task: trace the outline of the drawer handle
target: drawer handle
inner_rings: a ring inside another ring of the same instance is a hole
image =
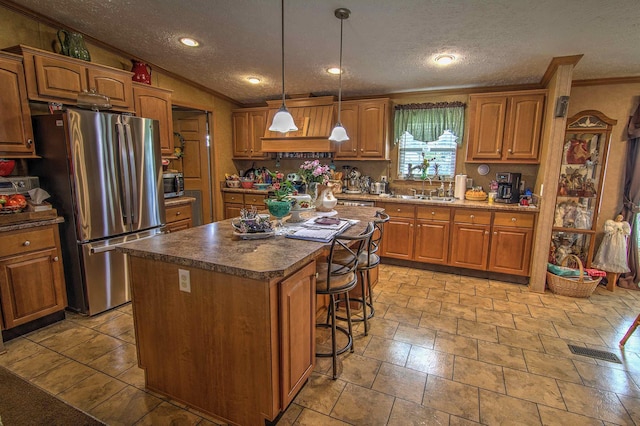
[[[510,220],[513,222],[516,222],[517,220],[518,219],[514,217]]]
[[[488,235],[489,233],[489,231],[485,231],[485,235]]]
[[[23,244],[23,246],[28,247],[26,246],[30,246],[30,244],[31,244],[29,240],[26,240]]]
[[[33,141],[32,139],[28,139],[26,143],[27,147],[31,147],[32,143],[33,145]]]
[[[494,231],[493,234],[496,235],[498,234],[497,231]]]
[[[433,215],[435,215],[435,212],[433,211],[430,213]]]
[[[57,256],[56,255],[53,259],[54,262],[58,262],[59,261],[59,257]]]
[[[474,219],[475,217],[475,215],[470,215],[470,219]]]
[[[399,208],[396,210],[399,212],[402,210]]]
[[[177,216],[181,215],[181,211],[177,211],[176,213],[176,217]]]

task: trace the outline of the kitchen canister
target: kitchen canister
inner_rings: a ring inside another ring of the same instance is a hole
[[[467,175],[456,175],[455,178],[454,194],[455,198],[464,200],[465,194],[467,187]]]

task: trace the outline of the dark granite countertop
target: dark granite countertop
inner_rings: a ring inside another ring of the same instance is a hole
[[[28,221],[16,223],[9,224],[0,226],[0,232],[12,231],[37,227],[60,223],[64,222],[64,218],[60,216],[54,218],[41,220]]]

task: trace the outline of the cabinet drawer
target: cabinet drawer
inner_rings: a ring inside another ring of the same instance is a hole
[[[236,193],[224,192],[223,195],[223,199],[225,203],[231,203],[242,204],[244,203],[243,194],[241,193]]]
[[[191,219],[192,215],[192,209],[190,204],[185,205],[173,206],[166,208],[166,219],[167,223],[174,222],[178,220],[182,220]]]
[[[450,221],[450,208],[443,207],[427,206],[418,206],[417,209],[417,219],[435,220]]]
[[[456,209],[454,216],[454,222],[458,223],[479,224],[489,225],[491,222],[491,213],[492,212],[488,211],[469,209]]]
[[[381,203],[380,206],[384,208],[386,213],[391,217],[395,217],[414,218],[415,216],[415,206],[411,205],[407,205],[398,203]]]
[[[0,257],[3,257],[38,250],[55,247],[55,234],[52,227],[41,227],[39,228],[9,232],[2,236],[3,240],[0,246]]]
[[[264,204],[265,196],[263,195],[248,194],[244,194],[244,204],[247,205],[254,205],[260,208],[267,208]]]
[[[534,224],[534,215],[529,213],[505,212],[496,212],[494,218],[494,225],[497,225],[505,227],[514,227],[533,228]]]

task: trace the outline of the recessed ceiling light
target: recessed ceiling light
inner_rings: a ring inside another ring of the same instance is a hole
[[[435,57],[434,60],[438,65],[448,65],[455,61],[455,56],[448,54],[443,54]]]
[[[340,68],[338,67],[334,67],[327,69],[327,72],[334,75],[339,75],[340,73]]]
[[[250,77],[246,79],[252,84],[258,84],[262,81],[259,78],[255,77]]]
[[[200,43],[196,40],[192,38],[186,37],[182,37],[184,38],[180,38],[180,42],[186,46],[191,47],[195,47],[199,46]]]

